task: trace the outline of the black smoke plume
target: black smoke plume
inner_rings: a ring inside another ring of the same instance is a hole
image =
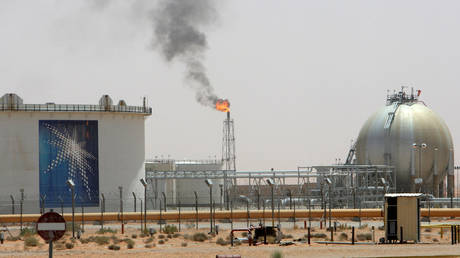
[[[161,0],[153,13],[155,37],[153,43],[153,47],[159,50],[165,59],[169,62],[176,60],[184,63],[186,68],[186,80],[196,92],[196,100],[200,103],[207,106],[213,106],[218,99],[206,73],[206,69],[203,63],[204,58],[208,45],[206,35],[203,29],[214,21],[217,16],[216,10],[213,4],[214,0]]]

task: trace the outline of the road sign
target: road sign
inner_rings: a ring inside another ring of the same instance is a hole
[[[46,241],[50,240],[55,241],[61,238],[65,234],[66,228],[66,223],[63,217],[58,213],[51,211],[42,215],[38,220],[36,226],[36,230],[39,235]]]

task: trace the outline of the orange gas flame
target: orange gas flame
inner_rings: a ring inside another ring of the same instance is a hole
[[[217,110],[223,112],[229,112],[230,110],[230,104],[228,100],[226,99],[218,99],[215,104],[216,111]]]

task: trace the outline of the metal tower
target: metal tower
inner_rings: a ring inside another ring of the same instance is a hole
[[[230,112],[227,112],[227,116],[223,124],[223,133],[222,156],[222,161],[224,166],[223,166],[225,170],[231,170],[235,171],[236,169],[235,146],[234,127],[234,123],[233,119],[230,118]]]

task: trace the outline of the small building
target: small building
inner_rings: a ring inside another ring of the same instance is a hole
[[[385,195],[385,205],[384,207],[385,211],[384,216],[385,238],[386,242],[403,241],[409,241],[420,242],[420,201],[421,193],[392,193]]]

